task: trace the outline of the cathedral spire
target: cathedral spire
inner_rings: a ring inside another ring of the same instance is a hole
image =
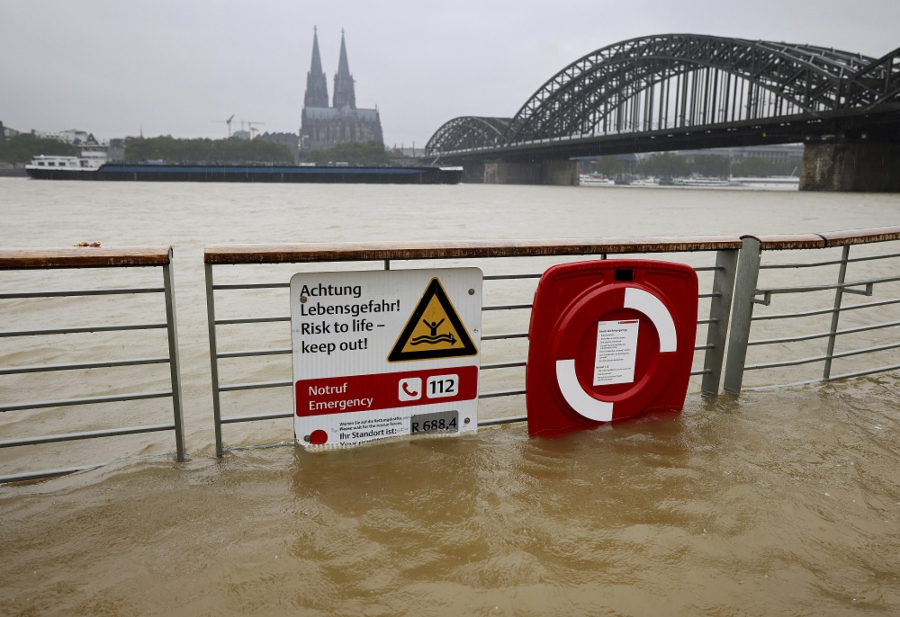
[[[322,65],[319,50],[317,36],[317,29],[314,27],[314,35],[312,59],[310,70],[307,75],[307,85],[304,103],[304,107],[323,108],[328,107],[327,79],[322,69]]]
[[[338,71],[335,75],[334,80],[333,108],[343,108],[348,106],[352,109],[356,109],[354,82],[349,67],[344,36],[344,32],[342,29],[342,36]]]

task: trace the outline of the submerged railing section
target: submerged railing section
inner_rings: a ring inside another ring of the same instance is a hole
[[[410,242],[208,246],[204,252],[205,278],[216,456],[222,456],[226,449],[222,426],[274,420],[275,441],[249,426],[238,441],[252,445],[285,441],[293,412],[289,287],[293,273],[477,266],[484,272],[479,427],[524,421],[524,380],[532,299],[541,275],[552,265],[574,260],[618,258],[675,260],[693,266],[700,281],[698,328],[692,371],[694,391],[717,395],[721,384],[729,392],[833,380],[898,370],[900,342],[900,227],[782,236],[435,242]],[[169,431],[174,431],[177,460],[185,460],[183,417],[171,247],[126,249],[0,250],[0,316],[9,316],[0,327],[0,345],[6,344],[9,365],[0,364],[0,470],[15,448]],[[67,409],[162,398],[172,399],[172,422],[109,427],[109,418],[149,418],[129,404],[91,424],[79,414],[65,416]],[[153,385],[143,388],[112,372],[95,394],[83,395],[95,370],[140,370],[149,365],[166,365],[169,370],[154,376],[141,375],[133,381]],[[167,353],[138,357],[128,340],[140,331],[165,332]],[[126,269],[161,270],[163,283],[112,285],[103,273]],[[83,305],[36,308],[42,300],[113,297],[112,313],[102,318]],[[48,283],[53,270],[84,270],[92,284],[79,288],[56,290]],[[89,465],[0,475],[0,483],[36,479],[96,467],[110,461],[98,461]],[[25,437],[25,427],[52,427],[51,415],[64,430]],[[102,333],[117,338],[101,343],[78,345],[79,335]],[[101,349],[107,358],[56,360],[76,351],[96,355]],[[37,375],[69,374],[46,388],[37,382]],[[164,321],[143,320],[150,308],[166,311]],[[144,304],[127,310],[127,297],[144,297]],[[9,419],[31,412],[44,415],[23,421]],[[97,322],[72,326],[74,315]],[[258,401],[239,402],[239,396],[258,396]],[[164,307],[151,303],[155,294],[162,296]],[[748,375],[762,376],[744,384]]]
[[[437,267],[433,264],[479,266],[485,273],[484,332],[482,336],[482,378],[488,373],[524,369],[527,346],[512,351],[517,357],[503,357],[496,361],[484,361],[497,354],[485,354],[488,345],[500,342],[509,344],[526,339],[534,287],[547,266],[572,257],[604,259],[608,256],[640,258],[653,257],[673,260],[677,254],[700,258],[709,264],[695,266],[695,270],[705,278],[701,284],[699,325],[706,326],[704,340],[695,347],[695,376],[702,376],[701,391],[713,394],[718,392],[722,371],[737,256],[741,243],[739,237],[700,237],[696,238],[672,238],[434,243],[377,243],[216,246],[207,247],[204,253],[216,450],[218,457],[226,450],[222,433],[223,425],[293,417],[292,409],[257,411],[253,413],[223,414],[223,396],[236,392],[276,388],[291,388],[292,380],[237,381],[223,380],[221,376],[222,361],[269,356],[290,356],[290,347],[247,348],[221,351],[219,339],[223,328],[290,322],[289,315],[247,315],[225,318],[218,316],[218,307],[223,295],[238,292],[253,294],[271,290],[286,290],[289,286],[289,273],[281,272],[282,280],[263,282],[255,280],[229,283],[217,281],[223,266],[257,266],[265,264],[294,264],[317,267],[344,267],[355,262],[355,269],[391,269]],[[514,386],[482,390],[478,398],[486,400],[524,395],[524,380],[514,376],[496,380],[500,383],[517,382]],[[526,416],[517,414],[485,418],[479,421],[480,426],[523,421]],[[493,286],[507,284],[516,287],[529,282],[528,286],[519,290],[520,300],[509,301],[516,293],[497,292]],[[509,315],[494,332],[487,316],[498,313]],[[285,325],[283,339],[289,339],[290,325]],[[288,295],[285,291],[283,305],[287,313]],[[252,335],[241,339],[257,341]]]
[[[32,365],[0,366],[0,379],[26,374],[56,373],[159,364],[168,364],[169,390],[131,392],[60,398],[48,400],[24,400],[10,401],[9,390],[0,397],[0,414],[14,414],[28,411],[160,398],[172,398],[172,422],[50,434],[0,440],[0,448],[13,448],[135,434],[168,431],[174,431],[177,461],[185,461],[181,379],[179,362],[171,247],[113,249],[85,248],[43,250],[0,250],[0,272],[72,269],[160,268],[162,276],[161,284],[150,286],[116,287],[54,290],[2,291],[0,301],[22,301],[22,307],[16,309],[17,316],[42,316],[38,305],[42,299],[108,296],[115,299],[117,313],[128,296],[160,295],[164,303],[165,320],[154,322],[118,323],[104,322],[86,325],[68,325],[55,321],[65,309],[47,312],[47,327],[21,327],[20,320],[6,320],[0,330],[0,339],[37,339],[42,342],[59,335],[75,336],[93,333],[130,333],[147,330],[165,330],[167,342],[167,353],[158,356],[121,359],[99,359],[83,362],[40,363]],[[39,470],[0,477],[0,482],[22,481],[58,475],[95,467],[109,462],[105,460],[85,466]],[[123,349],[129,344],[127,337],[115,340]],[[79,345],[69,344],[69,348],[82,349]],[[119,389],[110,383],[109,390]]]
[[[889,363],[876,366],[853,366],[846,372],[835,374],[835,362],[865,355],[877,357],[900,347],[899,319],[882,319],[889,312],[875,309],[900,304],[900,227],[787,236],[744,236],[735,288],[734,306],[724,387],[729,392],[741,392],[747,372],[821,365],[821,373],[796,380],[796,373],[784,370],[791,380],[771,379],[767,387],[798,385],[866,375],[900,369],[896,354],[888,354]],[[785,360],[783,351],[767,354],[766,349],[801,349],[812,354]],[[754,315],[756,307],[785,307],[785,296],[791,296],[791,312],[764,311]],[[788,324],[776,330],[776,336],[767,336],[764,326],[774,322]],[[876,297],[871,301],[847,302],[851,296]],[[818,281],[810,283],[811,271],[821,272]],[[757,352],[758,361],[747,363],[748,354]],[[784,251],[789,251],[787,259],[776,259]],[[854,337],[863,342],[848,343]],[[867,332],[876,335],[866,340]],[[881,297],[875,296],[876,290],[881,291]],[[851,256],[851,246],[857,248]]]

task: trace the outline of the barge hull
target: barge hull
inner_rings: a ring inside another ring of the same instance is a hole
[[[29,176],[35,179],[54,180],[140,181],[179,182],[342,183],[393,184],[458,184],[461,179],[463,168],[418,167],[318,167],[284,166],[217,166],[195,165],[130,165],[106,164],[95,171],[56,169],[28,169]]]

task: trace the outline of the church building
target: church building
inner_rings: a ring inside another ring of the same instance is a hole
[[[330,107],[325,73],[323,73],[316,32],[314,31],[313,51],[310,71],[308,72],[301,128],[301,142],[303,150],[327,149],[339,144],[350,142],[368,142],[372,141],[383,144],[383,136],[378,109],[357,109],[353,76],[350,73],[343,31],[342,36],[338,70],[334,77],[333,99]]]

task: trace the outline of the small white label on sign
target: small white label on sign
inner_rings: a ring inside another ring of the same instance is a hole
[[[618,321],[598,321],[598,328],[593,381],[594,386],[630,383],[634,382],[639,319]]]
[[[456,396],[458,389],[459,379],[457,374],[446,374],[445,375],[433,376],[428,377],[427,384],[426,395],[429,399],[444,398]]]

